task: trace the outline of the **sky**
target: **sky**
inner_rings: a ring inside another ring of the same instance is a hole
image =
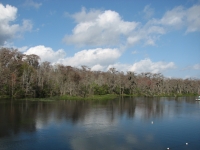
[[[0,46],[3,47],[15,48],[25,54],[35,54],[40,56],[40,62],[49,61],[54,65],[59,64],[76,67],[86,66],[90,68],[94,71],[106,71],[113,67],[122,72],[132,71],[138,74],[143,72],[160,73],[169,78],[200,78],[200,0],[141,0],[72,0],[12,0],[0,0]]]

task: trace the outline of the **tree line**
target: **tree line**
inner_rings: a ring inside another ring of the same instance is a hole
[[[43,62],[39,63],[40,57],[34,54],[27,55],[20,52],[16,49],[2,47],[4,48],[0,48],[0,97],[20,98],[29,97],[46,97],[61,96],[65,95],[86,97],[91,95],[95,95],[116,94],[121,95],[128,94],[126,95],[159,96],[175,96],[185,94],[197,94],[200,90],[200,79],[194,79],[190,78],[186,79],[176,78],[165,78],[162,74],[158,73],[151,73],[149,72],[137,74],[137,73],[129,71],[125,73],[118,71],[114,68],[110,68],[107,72],[97,71],[92,71],[89,67],[85,66],[79,68],[57,64],[53,65],[49,62]]]

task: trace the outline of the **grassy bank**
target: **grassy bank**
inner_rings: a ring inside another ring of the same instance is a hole
[[[86,97],[72,96],[67,95],[61,96],[60,95],[59,100],[109,100],[114,99],[118,97],[118,95],[111,94],[107,94],[105,95],[93,95]]]
[[[16,100],[21,100],[38,101],[47,101],[64,100],[103,100],[101,101],[106,100],[110,100],[114,99],[118,97],[185,97],[194,96],[198,96],[198,94],[166,94],[154,95],[140,94],[136,94],[130,95],[124,94],[120,96],[121,95],[111,94],[108,94],[104,95],[91,95],[87,97],[73,96],[67,95],[51,97],[41,98],[24,98],[20,99],[16,98]],[[6,96],[0,96],[0,99],[13,99]]]
[[[13,100],[21,100],[36,101],[49,101],[64,100],[103,100],[101,101],[106,100],[110,100],[114,99],[118,97],[118,95],[112,94],[108,94],[104,95],[92,95],[87,97],[73,96],[66,95],[60,96],[49,97],[43,98],[18,98],[20,99],[16,98],[16,99],[14,98]],[[11,98],[5,97],[7,98],[5,99],[13,99]],[[3,98],[0,98],[0,99],[4,99],[5,100],[4,96]]]
[[[124,94],[121,96],[130,97],[185,97],[194,96],[198,96],[198,94],[188,93],[190,94],[172,94],[174,93],[168,94],[160,94],[156,95],[146,94],[139,93],[141,94],[134,94],[132,95]]]

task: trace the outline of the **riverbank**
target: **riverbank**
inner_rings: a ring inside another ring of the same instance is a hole
[[[58,96],[51,97],[39,98],[13,98],[13,99],[14,100],[21,100],[36,101],[50,101],[65,100],[74,100],[79,101],[88,100],[86,101],[93,100],[100,100],[102,101],[107,100],[111,100],[119,97],[119,95],[113,94],[107,94],[105,95],[92,95],[87,97],[73,96],[68,95]],[[0,99],[12,99],[8,97],[0,97]]]
[[[139,94],[129,95],[125,94],[121,95],[113,94],[106,94],[104,95],[91,95],[87,97],[73,96],[68,95],[58,96],[51,97],[39,98],[12,98],[15,100],[22,100],[39,101],[47,101],[64,100],[103,100],[101,101],[106,100],[110,100],[115,99],[119,97],[185,97],[194,96],[198,96],[198,94],[167,94],[153,95]],[[0,96],[0,99],[13,99],[8,97],[10,96]]]
[[[93,95],[86,97],[75,96],[71,96],[67,95],[61,96],[57,99],[61,100],[107,100],[114,99],[118,97],[119,97],[119,95],[113,94],[107,94],[105,95]]]

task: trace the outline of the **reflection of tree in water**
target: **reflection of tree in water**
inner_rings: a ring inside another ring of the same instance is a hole
[[[72,103],[69,105],[67,105],[65,106],[66,110],[65,115],[66,113],[66,117],[67,121],[69,118],[73,123],[77,123],[78,121],[83,120],[87,112],[88,108],[88,106],[89,104],[83,101],[83,102],[81,101],[77,101],[79,102]]]
[[[141,110],[142,115],[144,118],[157,117],[162,116],[163,112],[163,108],[164,110],[162,103],[158,100],[147,98],[122,98],[117,101],[113,101],[112,104],[113,106],[111,108],[117,109],[117,110],[121,116],[125,114],[126,115],[130,118],[134,118],[135,116],[135,114],[136,108]]]
[[[16,103],[13,101],[9,102],[11,103],[5,103],[0,105],[0,137],[10,136],[15,135],[21,132],[33,132],[36,130],[35,123],[35,119],[36,115],[33,109],[29,109],[31,108],[25,103]]]
[[[114,106],[117,110],[118,108],[118,112],[121,116],[125,114],[129,117],[132,118],[134,117],[135,110],[136,104],[135,106],[135,101],[132,99],[128,99],[120,98],[114,105],[116,106]]]
[[[64,117],[64,119],[72,121],[72,123],[76,123],[78,121],[83,119],[88,108],[88,103],[82,102],[84,101],[78,102],[63,101],[55,102],[42,102],[20,101],[12,101],[8,102],[2,103],[0,105],[0,137],[10,136],[18,134],[21,132],[32,132],[36,131],[36,125],[39,121],[42,126],[44,126],[48,124],[52,119],[57,122],[61,121]]]
[[[114,121],[115,117],[115,115],[120,116],[118,115],[123,116],[125,113],[129,118],[133,118],[135,113],[136,103],[136,101],[134,99],[130,98],[126,99],[128,98],[120,98],[116,100],[111,100],[107,102],[109,103],[104,104],[108,109],[109,110],[107,115],[109,116],[111,117],[109,117],[111,121]]]
[[[58,123],[63,120],[70,121],[74,124],[84,121],[91,112],[96,110],[94,106],[103,106],[106,110],[106,120],[112,122],[116,119],[114,118],[125,113],[130,117],[134,117],[135,108],[136,106],[134,101],[130,101],[121,99],[119,100],[114,100],[101,102],[99,101],[94,102],[88,101],[65,101],[45,102],[33,101],[35,102],[29,101],[13,101],[7,102],[3,104],[0,104],[0,137],[7,136],[12,136],[13,134],[17,134],[21,132],[32,132],[36,131],[37,126],[39,122],[41,126],[46,126],[49,122],[53,120]],[[103,114],[93,114],[97,117]]]
[[[143,109],[143,111],[144,119],[148,119],[152,117],[155,118],[162,117],[163,115],[164,107],[161,101],[160,102],[160,98],[142,98],[142,101],[143,105],[137,107],[141,107],[139,108]]]
[[[187,103],[187,106],[192,105],[193,105],[197,102],[193,99],[195,99],[195,97],[176,97],[174,98],[169,98],[165,99],[168,101],[168,109],[170,112],[178,115],[188,111],[191,108],[193,107],[186,107],[186,105]]]
[[[135,117],[135,113],[136,109],[139,109],[142,114],[142,117],[144,117],[144,119],[147,119],[151,117],[160,117],[163,115],[163,111],[164,109],[163,105],[160,100],[159,100],[155,98],[138,98],[130,97],[128,98],[121,98],[118,100],[116,100],[110,101],[109,105],[109,109],[110,109],[112,113],[109,115],[113,115],[111,117],[111,121],[112,119],[113,121],[115,112],[118,112],[121,116],[125,115],[130,118],[134,118]]]
[[[125,100],[123,99],[121,99],[123,105],[121,105],[121,110],[123,110],[123,112],[126,112],[128,117],[131,118],[133,118],[135,114],[136,105],[136,101],[132,98],[133,99],[130,98]]]
[[[45,102],[41,102],[37,105],[39,106],[40,104],[40,108],[39,115],[41,122],[42,120],[43,125],[48,124],[48,122],[53,116],[53,121],[54,119],[57,123],[63,120],[63,119],[71,121],[74,124],[78,122],[78,121],[83,119],[88,108],[89,103],[82,101],[54,101],[56,102],[51,102],[47,103]]]
[[[8,136],[12,136],[13,134],[17,134],[21,132],[34,132],[37,128],[46,126],[51,122],[58,123],[64,121],[70,122],[73,124],[87,122],[89,118],[95,119],[96,123],[101,123],[101,121],[105,121],[109,124],[116,121],[119,117],[126,116],[130,118],[134,118],[139,112],[142,119],[155,118],[162,117],[164,112],[164,108],[170,107],[170,111],[175,111],[176,114],[180,111],[176,109],[176,105],[170,105],[166,106],[160,98],[134,98],[128,97],[130,98],[121,98],[113,100],[105,101],[55,101],[51,102],[35,101],[12,101],[4,103],[0,103],[0,137]],[[98,117],[100,119],[98,122]]]

